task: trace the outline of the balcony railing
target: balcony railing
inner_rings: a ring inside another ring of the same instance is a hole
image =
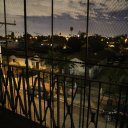
[[[40,124],[40,126],[55,127],[91,127],[91,126],[100,128],[113,127],[125,128],[127,126],[128,112],[128,105],[127,101],[128,95],[128,88],[127,84],[120,83],[106,82],[99,81],[86,79],[78,76],[55,73],[43,71],[32,70],[32,69],[28,71],[28,77],[26,77],[26,72],[25,68],[16,67],[12,66],[8,68],[5,66],[0,69],[0,79],[0,100],[1,106],[5,107],[13,112],[17,113]]]

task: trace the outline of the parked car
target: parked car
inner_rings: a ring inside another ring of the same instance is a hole
[[[117,118],[117,111],[116,110],[110,111],[104,111],[103,109],[102,116],[108,121],[115,121]]]
[[[113,109],[112,111],[107,111],[103,110],[102,115],[107,121],[116,121],[118,117],[120,122],[123,118],[123,122],[125,122],[125,124],[127,119],[128,121],[128,111],[125,111],[125,113],[121,110],[120,109],[118,113],[117,109]]]

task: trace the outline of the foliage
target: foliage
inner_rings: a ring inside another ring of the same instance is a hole
[[[80,50],[80,49],[82,45],[82,44],[81,40],[77,37],[70,37],[67,43],[68,47],[72,48],[74,51]]]
[[[28,41],[30,38],[31,36],[32,38],[32,35],[28,33],[26,33],[26,37]],[[23,36],[25,39],[25,34]]]
[[[50,42],[53,43],[53,47],[55,43],[56,44],[59,46],[62,46],[67,43],[67,42],[66,38],[62,36],[54,35],[53,38],[50,39]],[[52,41],[52,39],[53,39],[53,40]]]
[[[105,45],[103,42],[101,42],[102,37],[98,35],[94,35],[96,36],[90,36],[89,39],[89,45],[93,51],[94,52],[98,52],[104,49]]]
[[[46,64],[51,65],[53,64],[54,68],[58,67],[56,68],[58,68],[60,73],[62,73],[62,69],[65,71],[67,71],[69,65],[69,61],[67,57],[66,58],[65,54],[58,52],[53,51],[55,52],[51,51],[49,51],[46,58],[48,58],[46,60]]]
[[[87,34],[88,33],[79,31],[78,34],[81,39],[85,39],[85,38]]]
[[[15,36],[14,32],[11,32],[11,39],[13,39],[14,41]]]

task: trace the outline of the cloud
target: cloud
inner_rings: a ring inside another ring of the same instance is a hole
[[[96,15],[96,17],[94,18],[101,19],[103,18],[107,20],[109,19],[110,20],[116,20],[116,19],[119,20],[120,16],[121,15],[125,12],[123,11],[126,10],[128,11],[128,2],[125,0],[105,0],[107,1],[99,0],[90,0],[91,5],[90,6],[90,12],[94,14],[92,15]],[[114,14],[118,13],[118,15],[119,13],[118,18],[117,15],[115,17],[117,18],[115,18],[114,18],[113,19],[114,15],[113,16],[110,14],[114,13],[112,14],[116,13]],[[123,18],[125,17],[120,17]]]
[[[120,12],[124,10],[128,9],[128,2],[125,0],[105,0],[107,1],[99,0],[90,0],[90,17],[94,18],[98,17],[99,19],[98,14],[99,14],[104,17],[105,17],[106,14],[106,19],[108,19],[108,14],[112,12],[116,12],[120,11]],[[86,12],[87,1],[83,0],[54,0],[54,10],[53,12],[55,16],[60,16],[66,13],[75,19],[78,19],[80,14],[81,15],[86,16],[87,13]],[[51,1],[49,0],[27,0],[27,15],[30,16],[50,16],[51,14]],[[24,9],[23,4],[23,0],[6,0],[7,10],[7,14],[10,15],[21,15],[25,14],[23,12]],[[3,1],[1,1],[0,4],[1,10],[3,10]]]
[[[89,20],[90,20],[89,24],[91,24],[90,31],[98,32],[100,31],[105,33],[104,30],[109,33],[110,29],[115,27],[113,26],[115,25],[116,29],[118,25],[122,26],[122,27],[118,27],[119,28],[121,29],[120,32],[127,32],[128,29],[126,25],[128,20],[128,13],[127,15],[128,7],[128,1],[124,0],[108,0],[102,1],[104,0],[90,0]],[[54,11],[53,9],[55,23],[54,21],[55,26],[54,30],[59,31],[63,30],[66,32],[71,25],[74,25],[74,31],[80,31],[78,30],[84,31],[87,29],[82,26],[85,26],[86,20],[87,10],[87,0],[54,0]],[[51,0],[26,0],[27,2],[28,30],[37,31],[47,31],[47,28],[50,32],[51,12]],[[13,22],[14,19],[16,19],[17,25],[17,31],[21,29],[23,32],[23,27],[21,27],[23,24],[23,17],[24,13],[23,0],[6,0],[7,14],[7,21]],[[4,17],[3,12],[4,8],[3,7],[3,1],[1,0],[0,3],[0,19],[4,21]],[[115,29],[112,29],[111,33],[114,32]],[[125,28],[122,28],[124,23]],[[110,27],[104,27],[105,25],[107,26],[108,25]],[[10,27],[11,30],[14,27]],[[56,28],[59,27],[58,29]]]

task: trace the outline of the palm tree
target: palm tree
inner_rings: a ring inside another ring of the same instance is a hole
[[[72,37],[72,32],[74,28],[72,26],[70,27],[71,35]]]

